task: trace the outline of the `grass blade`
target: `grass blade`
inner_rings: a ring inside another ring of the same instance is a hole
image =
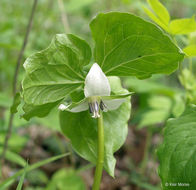
[[[24,181],[26,173],[28,167],[28,163],[26,163],[26,165],[24,169],[23,175],[21,177],[18,185],[16,190],[22,190],[22,188]]]
[[[29,166],[27,169],[26,173],[31,171],[42,166],[54,161],[69,155],[71,153],[65,153],[67,154],[63,154],[49,158],[45,160],[41,161]],[[16,178],[23,174],[23,173],[25,169],[21,169],[12,176],[3,181],[0,185],[0,188],[3,187],[7,186],[12,184]]]

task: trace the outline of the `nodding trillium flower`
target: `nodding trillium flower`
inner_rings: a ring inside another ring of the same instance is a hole
[[[100,109],[105,112],[109,110],[114,110],[118,108],[126,99],[126,97],[131,95],[132,93],[123,94],[117,95],[110,95],[111,91],[110,85],[108,80],[107,78],[100,67],[97,63],[94,63],[86,77],[85,82],[84,91],[85,99],[81,100],[80,102],[74,103],[71,104],[67,106],[63,104],[60,104],[59,109],[63,111],[66,110],[72,112],[79,112],[84,111],[89,109],[90,113],[91,113],[93,118],[97,118],[100,117]]]

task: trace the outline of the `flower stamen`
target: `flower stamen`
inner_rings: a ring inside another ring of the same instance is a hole
[[[92,115],[93,113],[92,117],[94,118],[96,118],[100,117],[99,110],[99,105],[98,101],[93,101],[95,102],[89,102],[89,110]]]
[[[102,111],[107,112],[108,110],[107,106],[106,106],[102,100],[101,100],[100,104],[100,108]]]

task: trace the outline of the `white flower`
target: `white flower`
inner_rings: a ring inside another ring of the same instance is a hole
[[[114,110],[118,108],[126,99],[125,100],[126,97],[131,95],[131,93],[116,95],[110,95],[111,91],[110,85],[108,80],[107,78],[100,67],[97,63],[94,63],[86,77],[85,82],[84,91],[85,99],[84,99],[79,102],[70,104],[69,106],[63,105],[65,104],[60,104],[59,109],[63,111],[66,110],[72,112],[79,112],[84,111],[89,109],[90,113],[91,113],[93,118],[101,117],[99,115],[100,109],[103,111]]]
[[[97,63],[94,63],[91,68],[89,72],[86,77],[85,81],[85,85],[84,90],[85,97],[100,96],[110,96],[111,90],[109,82],[107,78],[103,72],[100,67]]]

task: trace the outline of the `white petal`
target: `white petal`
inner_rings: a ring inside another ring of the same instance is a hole
[[[88,108],[88,103],[89,102],[85,101],[83,102],[69,110],[71,112],[79,112],[83,111],[88,110],[89,106]]]
[[[94,63],[91,68],[89,72],[86,77],[85,81],[85,85],[84,90],[85,97],[96,96],[109,96],[111,91],[110,85],[108,80],[104,73],[103,72],[100,67],[97,63]]]
[[[124,99],[116,99],[106,100],[102,100],[103,102],[106,106],[108,110],[114,110],[118,108],[118,106],[119,108],[121,104],[125,102],[126,98],[122,98]]]
[[[63,105],[65,104],[60,104],[58,108],[58,109],[62,111],[66,110],[69,106]]]
[[[70,104],[66,106],[65,104],[60,104],[58,108],[59,110],[63,111],[67,110],[65,111],[75,112],[79,112],[83,111],[88,110],[89,106],[88,108],[88,103],[85,99],[79,102]]]

